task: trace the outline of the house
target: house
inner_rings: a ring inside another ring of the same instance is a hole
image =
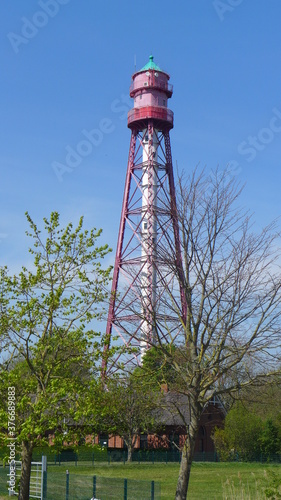
[[[141,434],[137,437],[134,450],[154,450],[158,449],[167,450],[176,450],[181,449],[185,441],[186,437],[187,428],[190,421],[190,415],[188,399],[186,395],[180,394],[173,392],[167,392],[164,396],[164,403],[162,407],[156,410],[156,416],[161,428],[161,432],[153,433]],[[226,413],[224,407],[219,399],[213,399],[205,407],[202,414],[195,449],[195,453],[214,453],[215,450],[212,438],[212,433],[216,427],[222,427]],[[108,450],[120,450],[126,448],[122,437],[110,435],[101,434],[95,438],[95,444],[99,444],[108,448]]]

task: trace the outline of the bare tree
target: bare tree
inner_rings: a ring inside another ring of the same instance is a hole
[[[209,175],[195,171],[189,179],[179,178],[177,199],[177,216],[179,221],[182,256],[181,266],[172,246],[163,248],[157,241],[157,263],[159,269],[162,262],[166,278],[161,281],[162,288],[168,282],[166,293],[162,293],[162,302],[157,301],[157,310],[151,303],[149,314],[155,334],[151,344],[162,353],[163,362],[174,374],[174,390],[187,396],[189,410],[186,422],[187,438],[183,449],[175,500],[186,500],[191,467],[200,418],[206,404],[218,397],[236,395],[246,387],[270,382],[280,366],[281,336],[281,282],[279,236],[275,221],[258,233],[254,233],[252,219],[248,213],[239,208],[237,204],[240,192],[235,181],[225,172],[216,171]],[[138,335],[134,334],[134,340],[141,340]],[[184,308],[179,307],[184,298]],[[171,276],[175,282],[171,288]],[[141,321],[140,311],[134,311],[138,315]]]
[[[186,317],[182,317],[177,305],[179,301],[170,296],[170,307],[178,312],[178,319],[181,324],[181,331],[170,338],[170,342],[180,347],[175,352],[167,350],[160,336],[157,343],[159,349],[163,349],[170,365],[177,375],[177,389],[189,397],[190,420],[187,432],[187,437],[183,450],[176,494],[176,500],[186,499],[195,443],[201,414],[205,405],[216,397],[225,394],[233,394],[247,386],[270,381],[280,360],[281,336],[281,276],[279,264],[280,253],[276,224],[272,223],[258,234],[253,233],[250,216],[236,206],[240,191],[233,179],[229,179],[227,173],[214,172],[209,176],[195,172],[190,179],[179,179],[178,200],[178,214],[181,237],[183,270],[178,268],[174,254],[162,248],[164,262],[177,277],[179,288],[184,290],[186,306]]]

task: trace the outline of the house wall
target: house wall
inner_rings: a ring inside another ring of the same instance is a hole
[[[225,415],[223,411],[219,408],[213,404],[209,404],[206,408],[203,413],[200,421],[200,425],[195,447],[195,452],[214,452],[215,450],[213,441],[211,436],[217,426],[219,428],[223,427]]]
[[[214,444],[211,436],[216,427],[223,427],[225,415],[223,409],[213,404],[209,404],[205,409],[201,417],[198,435],[195,447],[195,452],[215,452]],[[146,439],[145,446],[149,449],[176,449],[172,442],[174,441],[179,448],[183,447],[186,437],[186,430],[184,427],[174,426],[166,426],[163,431],[157,434],[148,434]],[[110,435],[105,437],[107,443],[108,449],[124,449],[124,440],[119,436]],[[88,444],[101,444],[103,441],[103,435],[87,435],[84,441]],[[140,436],[137,437],[134,447],[136,450],[140,449],[142,445]],[[49,443],[53,444],[54,435],[52,431],[48,432]]]
[[[203,413],[200,422],[199,430],[194,452],[214,452],[215,450],[213,441],[211,436],[215,428],[223,426],[225,416],[223,410],[212,404],[209,404]],[[175,449],[177,448],[172,444],[173,440],[179,448],[183,447],[186,437],[186,430],[184,427],[166,426],[162,432],[158,434],[147,434],[147,449]],[[108,449],[124,449],[124,442],[122,438],[118,436],[110,436],[108,442]],[[135,444],[134,449],[140,449],[141,442],[140,441],[140,436],[138,436]]]

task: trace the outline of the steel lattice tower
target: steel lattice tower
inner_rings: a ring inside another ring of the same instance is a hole
[[[148,64],[139,71],[133,74],[130,95],[134,100],[134,107],[128,112],[128,126],[131,130],[130,148],[113,277],[112,290],[106,330],[107,343],[104,351],[103,372],[110,371],[113,367],[135,361],[139,363],[148,348],[156,342],[165,342],[169,332],[179,328],[179,322],[175,310],[180,311],[185,317],[185,302],[184,293],[177,284],[176,275],[182,272],[182,266],[170,140],[169,132],[173,127],[173,113],[167,106],[168,99],[172,96],[173,89],[169,82],[170,77],[153,62],[153,56],[150,56]],[[133,349],[116,355],[113,363],[106,358],[112,338],[117,335],[124,345]],[[165,258],[167,254],[172,255],[175,268],[173,273]]]

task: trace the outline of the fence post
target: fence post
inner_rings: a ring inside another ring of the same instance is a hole
[[[126,462],[125,457],[125,450],[123,450],[123,463],[125,466],[125,460]]]
[[[42,477],[41,494],[42,500],[46,500],[47,498],[47,458],[46,456],[42,456]]]
[[[93,498],[96,498],[96,476],[93,476]]]
[[[43,471],[43,493],[42,500],[47,500],[47,471]]]
[[[154,500],[154,481],[151,481],[151,500]]]
[[[69,500],[69,472],[70,471],[66,470],[66,500]]]
[[[124,480],[124,500],[127,500],[127,481],[129,480],[125,479]]]

